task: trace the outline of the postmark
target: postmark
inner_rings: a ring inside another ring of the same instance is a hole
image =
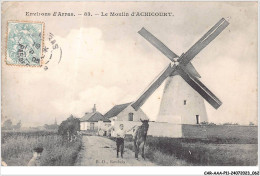
[[[55,59],[58,64],[61,62],[62,56],[62,49],[59,43],[58,42],[57,38],[53,33],[49,32],[50,33],[46,34],[46,41],[44,46],[43,47],[43,54],[41,58],[44,62],[44,64],[42,65],[45,71],[48,70],[50,61],[51,62],[54,62]]]
[[[43,64],[41,59],[42,55],[42,51],[44,44],[44,23],[42,22],[36,22],[12,21],[8,21],[7,26],[7,32],[6,55],[6,64],[8,65],[21,66],[26,66],[39,67]]]

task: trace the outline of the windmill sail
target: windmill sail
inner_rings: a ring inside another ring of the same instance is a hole
[[[213,40],[230,24],[223,18],[217,23],[198,41],[182,56],[182,61],[181,59],[182,64],[186,65],[187,64],[204,48]]]
[[[138,33],[142,36],[148,41],[155,47],[159,50],[172,61],[174,60],[172,59],[178,57],[178,55],[173,52],[165,45],[153,35],[148,31],[144,28],[142,28]]]
[[[155,81],[152,82],[144,92],[132,105],[132,107],[136,110],[138,110],[145,102],[149,97],[163,82],[171,73],[175,70],[176,66],[171,67],[171,64],[169,64],[155,80]]]
[[[209,89],[201,82],[197,78],[190,75],[187,72],[184,68],[180,68],[179,67],[178,72],[183,79],[195,90],[210,104],[216,109],[218,109],[221,105],[222,103]]]

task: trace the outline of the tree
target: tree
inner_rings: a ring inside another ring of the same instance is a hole
[[[9,119],[7,119],[3,124],[3,129],[8,130],[12,130],[13,128],[12,121]]]
[[[14,129],[19,130],[21,127],[21,119],[17,124],[13,126]]]
[[[249,126],[255,126],[255,125],[252,121],[251,123],[250,121]]]
[[[45,124],[44,127],[45,129],[50,130],[58,130],[59,126],[56,124],[50,124],[52,125]]]
[[[64,138],[65,140],[65,137],[68,141],[72,141],[73,140],[73,136],[77,135],[77,131],[81,130],[80,129],[80,120],[76,118],[71,115],[71,116],[61,123],[58,130],[58,134],[62,135]]]

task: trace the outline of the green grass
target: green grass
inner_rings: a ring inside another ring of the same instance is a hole
[[[257,140],[251,139],[237,139],[233,138],[227,139],[216,138],[204,139],[172,138],[160,137],[156,137],[148,136],[146,141],[145,156],[151,161],[161,165],[167,166],[174,165],[176,166],[180,165],[215,166],[253,166],[257,165],[258,148],[257,147]],[[131,136],[127,136],[125,140],[126,140],[126,147],[133,150],[133,144]],[[246,144],[247,141],[250,144]]]
[[[192,165],[191,163],[187,163],[185,160],[179,159],[173,155],[168,155],[157,150],[148,146],[145,146],[145,155],[146,159],[147,159],[152,162],[156,163],[157,165],[164,166],[188,166]],[[134,149],[133,142],[125,141],[125,147],[133,151],[134,151]],[[139,158],[141,157],[139,153]]]
[[[50,131],[35,131],[31,132],[2,132],[2,140],[1,138],[2,144],[1,148],[2,156],[3,160],[7,163],[8,166],[26,166],[31,158],[33,153],[32,148],[40,146],[44,148],[41,159],[41,165],[46,166],[70,166],[74,165],[76,159],[79,152],[81,148],[81,140],[80,138],[73,142],[69,142],[63,141],[61,136],[59,136],[56,132]]]

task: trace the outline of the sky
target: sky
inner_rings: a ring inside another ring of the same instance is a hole
[[[174,52],[179,55],[185,52],[204,34],[217,22],[223,17],[229,19],[230,25],[212,42],[205,48],[191,61],[202,77],[201,81],[224,103],[217,111],[205,101],[206,108],[210,122],[219,123],[237,123],[246,125],[250,122],[257,123],[257,37],[257,2],[251,2],[123,2],[4,2],[2,6],[2,62],[2,117],[12,119],[14,123],[21,120],[24,126],[35,126],[54,123],[55,117],[59,123],[67,118],[71,114],[80,118],[96,104],[98,111],[104,114],[115,105],[130,102],[136,100],[150,83],[170,62],[167,58],[137,33],[143,26],[159,39]],[[39,21],[45,23],[45,31],[44,38],[46,47],[50,47],[47,34],[52,33],[56,41],[62,49],[62,58],[59,64],[59,53],[55,53],[48,64],[44,64],[49,69],[26,67],[15,67],[6,65],[4,61],[5,55],[5,41],[6,25],[8,20]],[[164,82],[145,103],[142,108],[152,121],[157,119]],[[113,16],[103,17],[94,15],[102,12],[167,12],[172,12],[173,16],[167,17],[136,17]],[[94,16],[89,17],[85,16],[62,17],[52,16],[26,16],[25,12],[71,12],[75,14],[90,12]]]

